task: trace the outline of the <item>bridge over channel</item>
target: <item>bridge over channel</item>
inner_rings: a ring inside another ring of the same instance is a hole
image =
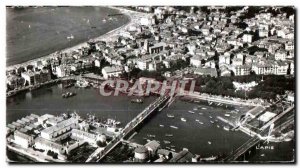
[[[142,124],[145,119],[149,116],[156,111],[166,103],[170,98],[170,96],[162,96],[160,97],[159,97],[134,118],[126,125],[119,135],[118,135],[111,140],[104,149],[99,147],[92,153],[86,161],[87,162],[99,162],[120,143],[123,142],[125,137],[129,135],[138,125]],[[160,111],[162,109],[158,110]]]

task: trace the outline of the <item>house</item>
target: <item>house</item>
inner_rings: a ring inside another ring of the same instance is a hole
[[[102,72],[104,79],[107,79],[113,77],[118,77],[122,74],[123,70],[121,67],[117,66],[112,67],[108,66],[107,66],[103,68],[102,71]]]
[[[283,50],[280,50],[276,52],[275,55],[275,60],[286,60],[287,54],[287,52]]]
[[[253,63],[252,68],[252,70],[256,73],[254,74],[261,75],[274,74],[273,63],[274,62],[268,61],[260,61],[262,62]]]
[[[34,85],[35,83],[35,76],[34,72],[30,71],[25,71],[27,72],[22,72],[21,74],[21,78],[22,76],[25,80],[27,84],[28,83],[30,85]]]
[[[165,47],[167,46],[166,43],[162,42],[158,43],[157,43],[150,47],[149,48],[149,52],[150,54],[154,53],[158,53],[162,51],[164,51]]]
[[[231,70],[232,70],[235,76],[238,76],[249,75],[251,70],[251,66],[249,65],[235,65],[237,66],[232,66]]]
[[[203,75],[207,76],[216,77],[218,76],[216,68],[196,68],[194,72],[194,74],[199,75]]]
[[[55,66],[55,70],[57,77],[62,77],[69,76],[71,71],[70,67],[66,65],[60,65],[56,67]]]
[[[192,159],[194,156],[192,153],[187,150],[183,150],[177,154],[171,159],[170,158],[169,162],[176,162],[181,163],[192,162]]]
[[[259,29],[259,37],[268,37],[269,35],[269,31],[265,29]]]
[[[196,55],[191,58],[190,59],[190,65],[196,67],[201,67],[202,63],[201,63],[203,59],[201,56],[197,55]]]
[[[147,70],[151,61],[150,59],[141,59],[137,60],[136,64],[137,62],[137,67],[141,70]]]
[[[253,35],[249,34],[244,34],[243,37],[243,42],[246,43],[252,43],[253,39]]]
[[[148,149],[150,157],[151,156],[155,156],[155,155],[157,151],[160,147],[160,144],[156,141],[152,140],[154,141],[151,141],[146,144],[145,145],[146,148]]]
[[[289,67],[289,66],[287,62],[280,61],[276,61],[274,67],[274,71],[276,72],[273,72],[277,75],[286,75],[288,71]]]

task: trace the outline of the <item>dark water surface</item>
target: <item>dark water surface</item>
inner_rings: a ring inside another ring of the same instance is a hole
[[[104,7],[42,7],[34,8],[30,7],[30,8],[17,9],[9,8],[6,9],[6,21],[7,25],[6,27],[7,35],[6,39],[7,47],[7,66],[20,63],[33,59],[41,57],[55,52],[56,51],[67,48],[86,41],[91,38],[97,37],[109,31],[119,27],[125,24],[130,20],[126,15],[116,15],[110,20],[107,19],[109,14],[115,14],[120,12],[116,10]],[[67,37],[72,35],[75,37],[71,40],[67,39]],[[104,18],[106,18],[107,22],[103,22]]]

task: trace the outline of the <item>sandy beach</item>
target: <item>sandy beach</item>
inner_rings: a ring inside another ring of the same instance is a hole
[[[142,17],[146,17],[150,14],[138,12],[122,8],[109,6],[108,8],[110,8],[118,10],[123,14],[129,17],[130,21],[126,24],[122,26],[112,30],[98,37],[89,39],[89,41],[110,41],[115,40],[116,37],[124,32],[130,27],[137,24]],[[69,53],[82,47],[85,46],[87,41],[82,43],[81,43],[71,47],[63,49],[64,50],[59,50],[51,54],[34,59],[18,64],[7,66],[6,70],[8,71],[12,70],[21,66],[26,66],[32,64],[37,61],[42,60],[49,59],[53,58],[57,56],[56,53],[59,52]]]

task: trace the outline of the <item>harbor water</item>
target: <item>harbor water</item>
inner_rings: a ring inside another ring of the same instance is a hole
[[[215,103],[209,105],[207,102],[189,102],[178,99],[176,99],[170,106],[152,116],[150,120],[147,120],[131,141],[143,144],[147,143],[147,139],[160,141],[161,146],[165,148],[168,147],[174,149],[177,153],[184,148],[186,148],[193,153],[206,157],[228,154],[248,140],[249,136],[239,131],[230,131],[224,130],[225,123],[218,119],[218,115],[226,119],[225,114],[231,111],[240,111],[231,114],[227,119],[236,119],[242,114],[251,108],[250,107],[228,106]],[[21,93],[7,99],[7,124],[15,121],[32,113],[42,115],[47,113],[57,115],[67,112],[76,112],[83,117],[86,117],[86,114],[92,114],[101,119],[113,118],[121,122],[123,126],[132,119],[148,105],[158,97],[154,96],[146,97],[143,103],[132,103],[131,98],[124,95],[107,97],[101,95],[97,89],[91,88],[77,88],[73,87],[65,89],[58,84],[53,86],[48,86],[29,92]],[[271,160],[275,157],[277,161],[292,159],[292,142],[279,143],[274,143],[274,150],[268,150],[257,152],[257,156],[252,157],[252,161]],[[61,94],[67,91],[76,92],[78,95],[68,98],[62,98]],[[290,154],[284,155],[278,155],[277,152],[285,151]],[[166,137],[165,134],[172,134],[172,137]],[[182,117],[187,121],[181,121]],[[178,129],[170,127],[174,125]],[[175,117],[167,117],[171,115]],[[170,141],[167,145],[166,141]],[[265,157],[261,157],[262,153]]]

